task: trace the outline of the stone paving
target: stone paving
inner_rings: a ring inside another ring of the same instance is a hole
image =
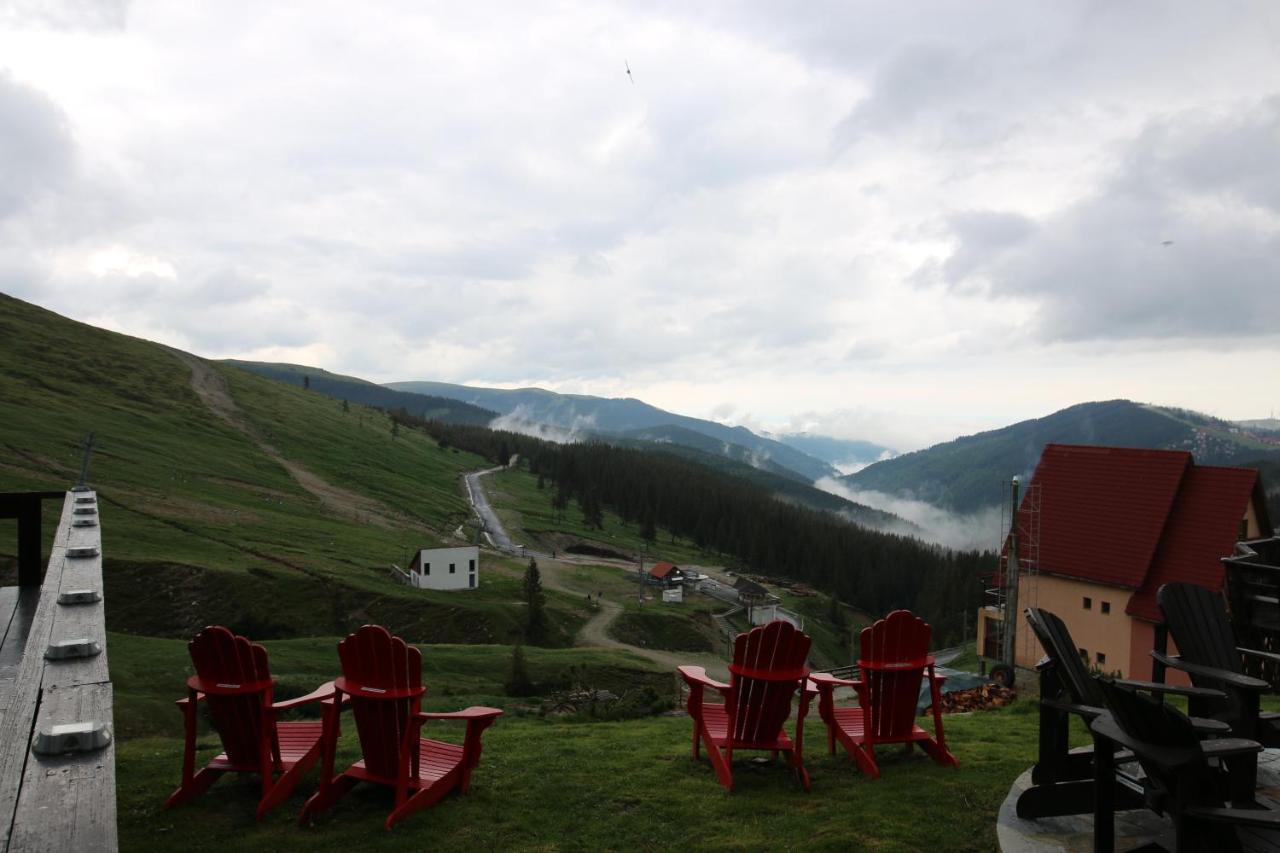
[[[998,814],[997,836],[1000,849],[1006,853],[1086,853],[1093,849],[1093,816],[1089,815],[1024,820],[1017,817],[1015,807],[1018,796],[1030,786],[1031,771],[1029,767],[1014,783]],[[1168,819],[1146,809],[1117,812],[1115,822],[1117,851],[1132,850],[1153,842],[1169,850],[1174,849],[1172,825]],[[1280,808],[1280,749],[1268,749],[1259,757],[1258,798],[1272,807]],[[1280,832],[1267,834],[1251,833],[1244,841],[1248,850],[1280,850]]]

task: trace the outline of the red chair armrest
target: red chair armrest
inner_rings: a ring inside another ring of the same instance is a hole
[[[500,709],[482,706],[473,706],[463,710],[451,712],[421,712],[415,715],[416,719],[422,722],[429,720],[461,720],[468,721],[472,720],[491,719],[501,716],[504,712]]]
[[[678,666],[678,672],[690,687],[709,687],[725,694],[731,687],[727,684],[716,681],[707,676],[703,666]]]
[[[272,708],[277,711],[295,708],[310,703],[332,699],[334,695],[334,686],[332,681],[325,683],[309,694],[289,700],[273,703]]]
[[[832,689],[836,687],[857,687],[861,682],[854,679],[841,679],[826,673],[819,672],[810,675],[809,680],[815,684],[820,689]]]

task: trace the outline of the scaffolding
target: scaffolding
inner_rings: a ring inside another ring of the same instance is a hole
[[[1002,483],[1000,534],[996,547],[998,562],[992,577],[993,585],[986,589],[986,606],[995,610],[1000,627],[998,636],[993,638],[988,628],[988,642],[984,645],[983,656],[996,659],[1003,663],[1013,664],[1020,658],[1026,660],[1034,656],[1035,641],[1031,633],[1017,631],[1019,614],[1022,609],[1038,606],[1041,517],[1041,486],[1034,482],[1028,485],[1020,503],[1016,503],[1018,499],[1019,480],[1015,478]]]

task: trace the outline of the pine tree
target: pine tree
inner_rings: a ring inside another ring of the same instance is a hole
[[[533,694],[536,688],[527,670],[525,658],[521,644],[517,643],[514,647],[512,652],[509,678],[504,686],[506,694],[510,696],[528,696]]]
[[[542,588],[539,571],[535,558],[530,558],[529,564],[525,572],[523,580],[523,597],[527,606],[526,617],[526,639],[532,642],[536,642],[544,638],[546,631],[546,619],[544,610],[545,598]]]
[[[341,407],[344,414],[349,413],[350,409],[348,400],[344,398],[342,401]]]
[[[308,375],[303,375],[303,384],[304,390],[309,390],[310,386],[310,379]]]
[[[646,513],[642,522],[640,534],[643,540],[651,546],[656,540],[657,536],[656,526],[651,514]]]
[[[595,490],[591,489],[586,492],[580,501],[584,524],[589,528],[603,529],[603,515],[599,498]]]

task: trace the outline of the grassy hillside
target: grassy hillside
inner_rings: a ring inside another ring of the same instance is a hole
[[[650,560],[666,560],[677,563],[694,564],[716,559],[715,555],[699,550],[691,543],[660,529],[655,544],[647,545],[641,537],[639,524],[626,524],[613,512],[603,511],[603,526],[599,529],[588,527],[576,502],[572,502],[560,517],[551,507],[552,489],[549,484],[539,490],[536,476],[520,468],[510,468],[485,477],[486,489],[493,507],[515,541],[541,549],[562,551],[578,543],[595,544],[630,558],[646,550]]]
[[[842,479],[854,487],[910,497],[960,512],[969,512],[1000,502],[1001,484],[1015,475],[1026,477],[1032,472],[1045,444],[1053,442],[1192,451],[1200,464],[1238,464],[1261,457],[1280,458],[1280,451],[1232,428],[1231,424],[1191,412],[1143,405],[1125,400],[1079,404],[1047,416],[956,440],[880,462]]]
[[[218,620],[261,637],[344,633],[365,621],[383,621],[416,641],[507,642],[519,633],[518,567],[485,562],[480,590],[465,595],[417,592],[389,581],[388,566],[405,563],[412,549],[442,542],[469,514],[458,477],[485,464],[478,456],[441,448],[420,433],[393,434],[385,414],[357,405],[345,410],[330,397],[219,366],[248,434],[212,413],[190,387],[191,367],[165,347],[81,324],[0,295],[0,396],[8,405],[0,426],[0,490],[68,487],[78,475],[83,437],[92,430],[97,436],[90,480],[100,489],[105,543],[109,628],[131,633],[180,637]],[[554,643],[567,644],[586,615],[578,602],[550,594]],[[337,487],[354,502],[348,512],[320,501],[285,468],[286,461]],[[13,524],[0,524],[0,556],[15,554]],[[51,531],[57,508],[48,506]]]
[[[450,398],[394,390],[359,378],[336,374],[317,368],[290,364],[227,360],[225,364],[242,368],[253,373],[300,387],[306,385],[313,391],[339,399],[388,410],[402,408],[416,417],[484,426],[498,416],[496,412]]]

